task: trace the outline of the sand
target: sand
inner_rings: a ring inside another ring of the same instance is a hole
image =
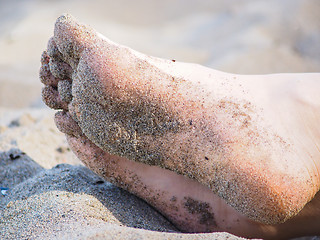
[[[33,119],[33,123],[14,120],[10,121],[6,129],[2,128],[1,137],[1,143],[10,150],[0,151],[0,186],[10,189],[0,194],[0,209],[1,213],[0,224],[0,239],[110,239],[219,239],[232,238],[237,238],[227,233],[201,234],[182,234],[160,214],[141,199],[107,182],[85,167],[78,163],[69,164],[63,163],[64,159],[59,158],[58,153],[69,151],[67,145],[62,144],[57,148],[53,148],[55,141],[54,136],[46,135],[46,144],[52,146],[51,150],[46,151],[58,155],[52,162],[44,162],[49,159],[50,154],[41,157],[34,155],[38,162],[34,161],[26,152],[31,152],[28,147],[23,145],[23,141],[19,142],[13,142],[11,137],[13,131],[16,139],[23,139],[26,132],[21,129],[25,127],[39,129],[41,124],[43,129],[50,129],[50,125],[53,126],[52,113],[47,111],[29,111],[28,116]],[[35,142],[39,138],[37,131],[33,131],[28,140]],[[17,115],[21,119],[26,118],[26,114],[21,116],[18,112],[7,111],[15,120]],[[60,137],[64,138],[56,130],[52,130]]]
[[[226,233],[199,234],[193,235],[180,233],[164,218],[140,199],[104,181],[83,166],[70,150],[63,135],[56,128],[53,121],[53,112],[43,105],[40,96],[42,86],[38,77],[41,54],[53,32],[53,25],[57,17],[63,13],[68,12],[83,22],[89,24],[114,41],[131,47],[146,54],[182,61],[195,62],[223,71],[246,74],[258,74],[282,72],[320,72],[320,5],[318,0],[253,1],[247,0],[202,0],[168,0],[160,1],[142,0],[132,1],[128,0],[58,1],[22,0],[20,1],[0,1],[0,187],[9,189],[4,196],[0,193],[0,239],[197,239],[238,239],[234,236]]]

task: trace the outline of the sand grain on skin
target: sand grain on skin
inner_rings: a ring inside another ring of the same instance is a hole
[[[311,183],[304,179],[294,178],[290,174],[298,172],[288,164],[284,167],[279,167],[275,160],[283,157],[290,159],[294,151],[287,151],[285,141],[276,139],[272,130],[268,130],[250,102],[231,96],[216,97],[215,92],[191,81],[174,77],[158,68],[149,57],[136,54],[130,49],[113,43],[97,34],[93,29],[79,23],[71,15],[63,15],[56,21],[54,38],[48,43],[48,52],[50,57],[49,66],[54,72],[60,68],[63,76],[68,69],[66,63],[73,68],[71,89],[62,85],[61,92],[68,91],[68,96],[72,95],[72,100],[68,110],[83,132],[91,141],[102,149],[112,154],[126,157],[131,160],[165,168],[195,180],[210,188],[235,209],[253,220],[269,224],[281,223],[298,213],[312,196],[305,194],[303,199],[297,197],[294,190],[290,193],[282,194],[287,182],[292,183],[290,189],[294,186],[306,192]],[[223,85],[231,79],[219,79],[218,85]],[[290,168],[289,174],[282,169]],[[57,77],[60,73],[54,73]]]

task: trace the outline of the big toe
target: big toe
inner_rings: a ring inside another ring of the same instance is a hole
[[[55,116],[54,120],[57,127],[60,131],[70,136],[80,137],[84,137],[82,131],[78,125],[76,121],[74,121],[70,114],[68,112],[64,111],[60,111],[56,113]]]
[[[96,42],[97,38],[96,33],[93,29],[87,26],[76,21],[74,17],[68,14],[60,16],[57,20],[55,24],[54,35],[54,40],[59,50],[62,54],[65,60],[71,67],[75,68],[79,61],[81,54],[83,50],[91,45]]]
[[[58,90],[51,86],[45,86],[42,90],[42,99],[45,104],[49,107],[56,110],[61,109],[68,110],[68,103],[62,100],[60,95],[59,94]]]

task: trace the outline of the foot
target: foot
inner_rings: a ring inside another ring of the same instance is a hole
[[[291,76],[239,76],[220,72],[196,65],[181,63],[149,57],[113,43],[86,26],[79,24],[71,16],[62,16],[57,20],[54,37],[49,41],[48,52],[43,54],[40,78],[46,86],[43,91],[43,98],[49,107],[66,110],[64,114],[70,121],[61,130],[69,135],[69,141],[80,158],[98,173],[136,194],[143,192],[133,180],[136,169],[161,169],[165,180],[170,175],[181,178],[178,182],[192,181],[195,185],[196,197],[205,193],[205,189],[210,189],[210,196],[219,199],[213,202],[226,202],[235,213],[230,215],[269,224],[277,224],[283,222],[297,214],[315,195],[319,189],[319,155],[317,145],[320,140],[316,125],[319,118],[312,93],[308,100],[300,96],[299,80]],[[164,206],[156,206],[157,198],[154,192],[149,194],[150,201],[144,194],[140,195],[161,211],[165,212]],[[196,207],[211,212],[220,205],[206,205],[209,199]],[[206,231],[215,231],[220,222],[210,220]],[[107,162],[102,160],[90,162],[93,156],[113,156]],[[151,173],[143,178],[155,185],[161,185]],[[312,85],[320,75],[309,75],[306,85]],[[188,202],[186,197],[184,206],[193,205],[196,198]],[[89,143],[90,147],[79,148],[80,143]],[[110,160],[115,166],[112,171],[108,168]],[[181,193],[178,188],[172,186],[174,181],[170,181],[170,187]],[[292,91],[286,88],[289,78]],[[57,125],[61,126],[58,121],[64,117],[57,115]],[[301,113],[309,120],[302,122]],[[182,224],[192,225],[189,220]],[[169,204],[171,198],[162,202]],[[190,215],[203,216],[199,213]]]
[[[109,154],[98,147],[85,137],[77,123],[71,117],[67,111],[56,113],[55,120],[57,125],[60,130],[66,134],[69,145],[75,153],[87,166],[106,179],[140,197],[157,209],[173,223],[180,230],[186,232],[228,232],[241,237],[252,238],[275,239],[285,239],[302,236],[319,234],[320,208],[320,193],[300,211],[298,215],[282,224],[268,225],[256,222],[251,220],[231,207],[222,199],[212,192],[212,190],[195,181],[159,167],[147,165],[129,160],[125,158]]]

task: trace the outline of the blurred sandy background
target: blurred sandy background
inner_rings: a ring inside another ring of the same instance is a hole
[[[62,13],[70,13],[83,22],[90,25],[112,40],[131,47],[141,52],[160,57],[198,63],[221,70],[235,73],[252,74],[283,72],[309,72],[320,71],[320,0],[270,0],[266,1],[252,0],[133,0],[97,0],[85,1],[68,0],[62,1],[44,0],[0,0],[0,107],[12,108],[33,107],[43,106],[40,100],[41,85],[38,79],[39,60],[42,52],[46,47],[47,40],[52,36],[55,19]]]

